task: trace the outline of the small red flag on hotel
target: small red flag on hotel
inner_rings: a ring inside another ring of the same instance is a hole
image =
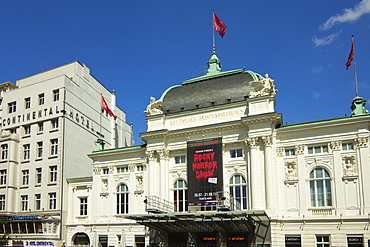
[[[218,17],[214,14],[213,13],[214,17],[213,19],[214,21],[213,25],[215,30],[219,33],[219,35],[223,38],[224,34],[225,35],[227,27],[219,17]]]
[[[102,110],[105,110],[109,115],[110,116],[115,118],[116,119],[117,117],[109,107],[105,100],[103,96],[102,97]]]
[[[353,59],[354,61],[354,40],[352,40],[351,50],[350,51],[347,62],[346,63],[346,68],[348,71],[348,69],[352,64]]]

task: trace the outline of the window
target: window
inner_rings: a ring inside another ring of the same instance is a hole
[[[103,168],[103,174],[109,174],[109,168]]]
[[[174,184],[174,204],[175,212],[180,212],[187,211],[188,209],[188,196],[187,183],[183,180],[177,180]]]
[[[6,185],[7,181],[7,170],[5,169],[1,170],[0,171],[0,185]]]
[[[230,179],[229,184],[229,191],[232,196],[240,203],[240,208],[242,209],[246,209],[247,207],[247,186],[246,181],[244,177],[240,175],[235,175]]]
[[[322,145],[324,146],[318,146],[308,147],[308,154],[326,153],[328,153],[328,146],[326,145]]]
[[[29,170],[22,170],[22,185],[28,185],[29,183]]]
[[[38,123],[38,132],[43,132],[44,127],[43,126],[43,122],[39,122],[41,123]]]
[[[50,182],[56,182],[57,180],[57,166],[50,166]]]
[[[51,153],[50,153],[53,157],[53,155],[57,155],[58,153],[58,139],[52,139],[51,142]]]
[[[53,101],[59,101],[59,89],[55,90],[53,90]]]
[[[0,195],[0,211],[4,211],[5,209],[5,203],[6,203],[5,199],[5,195]]]
[[[311,206],[314,207],[319,207],[332,206],[331,189],[331,180],[328,172],[323,168],[317,168],[310,172],[309,179],[310,186]]]
[[[39,105],[44,105],[45,102],[44,93],[38,95],[39,101]]]
[[[127,185],[123,184],[120,184],[117,188],[117,214],[124,214],[128,213],[128,197],[129,193]]]
[[[23,155],[24,153],[23,158],[25,160],[29,160],[30,158],[30,144],[26,144],[24,145],[23,146]]]
[[[56,194],[55,192],[53,193],[49,193],[49,209],[56,209]]]
[[[27,211],[28,209],[28,195],[21,195],[21,211]]]
[[[16,112],[16,102],[12,102],[8,103],[8,113],[12,113]]]
[[[285,149],[285,156],[294,156],[295,154],[295,149]]]
[[[35,210],[41,210],[41,194],[35,194]]]
[[[182,164],[186,163],[186,156],[184,155],[180,156],[175,156],[175,164]]]
[[[125,167],[117,167],[117,173],[122,173],[129,172],[128,166],[123,166]]]
[[[329,235],[328,237],[328,235],[324,236],[318,235],[316,237],[316,247],[330,247]]]
[[[39,184],[42,182],[42,168],[36,168],[36,183]]]
[[[8,144],[5,144],[1,145],[1,159],[4,160],[8,159]]]
[[[230,157],[233,158],[243,157],[242,149],[237,149],[233,150],[230,150]]]
[[[87,214],[87,197],[83,197],[85,198],[80,198],[80,215],[82,216],[86,216]]]
[[[354,148],[354,146],[352,142],[347,142],[349,143],[342,143],[342,150],[345,150],[343,151],[348,150],[353,150]]]
[[[58,129],[58,125],[59,125],[58,119],[54,119],[52,120],[51,121],[51,129]]]
[[[30,97],[26,98],[25,99],[25,109],[29,109],[31,106],[31,101]]]
[[[137,165],[137,171],[144,171],[144,166],[142,165]]]
[[[24,135],[30,135],[31,133],[31,126],[30,125],[26,125],[25,127],[24,125]]]
[[[41,141],[39,142],[37,142],[37,157],[40,158],[43,156],[43,142]]]

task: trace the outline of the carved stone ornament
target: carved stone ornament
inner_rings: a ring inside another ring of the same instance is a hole
[[[257,148],[258,146],[258,137],[253,137],[255,138],[247,138],[246,143],[247,144],[251,147],[249,148]]]
[[[299,145],[295,146],[295,148],[297,155],[300,154],[304,154],[304,146],[302,145]]]
[[[162,102],[161,100],[157,100],[153,97],[150,97],[150,102],[147,108],[144,112],[145,113],[147,113],[149,117],[150,116],[160,114],[164,113],[163,112],[161,108]]]
[[[284,154],[285,148],[283,147],[277,147],[276,150],[277,156],[282,157]]]
[[[157,152],[155,151],[147,151],[146,154],[150,162],[151,161],[155,161],[157,157]]]
[[[141,176],[136,176],[136,191],[139,192],[143,192],[144,187],[143,184],[143,176],[139,175]]]
[[[342,157],[342,161],[343,171],[344,176],[355,176],[357,175],[357,171],[356,158],[353,154],[352,156],[346,156]]]
[[[273,140],[272,136],[263,136],[262,139],[264,143],[265,146],[271,146],[273,141]]]
[[[107,193],[108,191],[108,178],[102,178],[101,183],[102,189],[102,193]]]
[[[94,168],[93,166],[93,173],[96,174],[100,174],[102,170],[102,168],[100,167],[95,166]]]
[[[359,149],[360,148],[368,147],[369,138],[367,137],[359,137],[361,138],[357,138],[355,139],[356,145]]]
[[[270,78],[268,74],[265,74],[265,77],[263,77],[259,76],[259,81],[255,82],[254,83],[255,91],[253,91],[250,93],[250,97],[264,96],[265,95],[272,96],[277,95],[275,94],[279,91],[275,88],[274,80]]]
[[[168,160],[170,158],[169,151],[166,149],[161,149],[163,150],[158,150],[157,152],[160,158],[163,159]]]
[[[297,165],[295,161],[286,161],[285,164],[285,176],[286,180],[296,180],[298,179],[297,174]]]
[[[333,151],[337,151],[341,150],[341,148],[342,142],[340,141],[332,141],[330,144],[331,148]]]

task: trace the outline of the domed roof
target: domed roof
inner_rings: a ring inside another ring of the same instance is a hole
[[[259,80],[260,75],[257,74],[251,71],[247,71],[241,69],[237,70],[216,73],[214,74],[210,74],[182,82],[182,85],[175,86],[168,89],[164,92],[161,98],[162,102],[162,110],[164,114],[176,113],[177,112],[192,110],[226,104],[243,101],[250,96],[250,92],[254,90],[252,83]]]

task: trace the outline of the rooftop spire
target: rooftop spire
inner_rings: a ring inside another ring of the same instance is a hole
[[[219,59],[216,54],[216,52],[214,48],[212,54],[212,55],[207,64],[208,64],[207,76],[208,75],[210,75],[218,73],[221,71],[221,67],[222,67]]]

